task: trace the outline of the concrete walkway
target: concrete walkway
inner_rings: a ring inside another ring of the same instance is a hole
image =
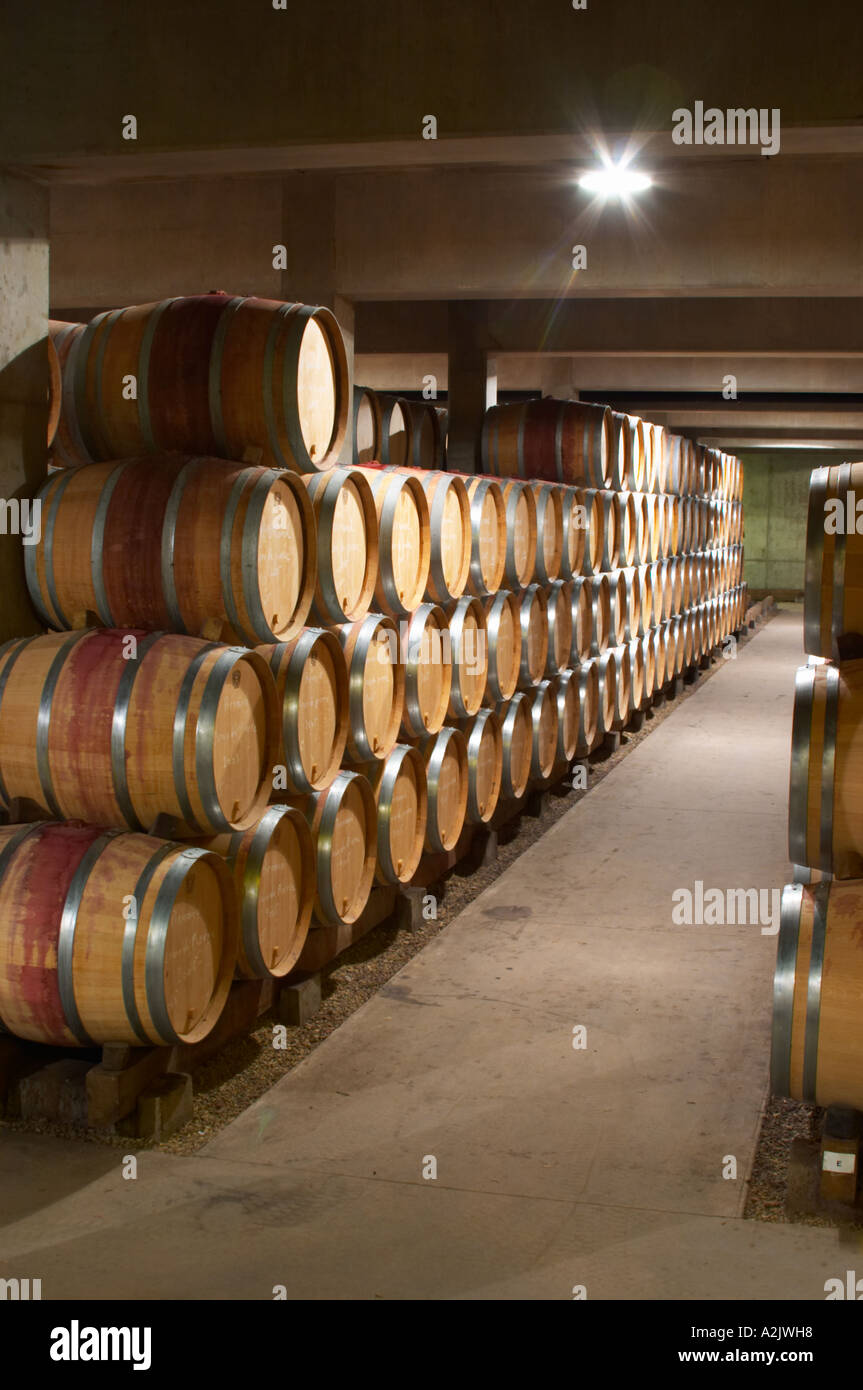
[[[767,1084],[774,939],[757,926],[674,926],[671,895],[679,888],[775,888],[788,880],[785,822],[794,669],[802,659],[800,618],[782,614],[679,709],[335,1034],[193,1159],[142,1154],[137,1182],[123,1181],[117,1152],[0,1131],[0,1275],[43,1278],[44,1297],[267,1298],[283,1283],[290,1298],[569,1299],[580,1284],[591,1298],[824,1298],[824,1279],[845,1273],[849,1257],[836,1231],[746,1222],[739,1219]],[[737,1159],[737,1180],[722,1177],[728,1155]],[[573,1047],[573,1030],[582,1028],[586,1046]]]

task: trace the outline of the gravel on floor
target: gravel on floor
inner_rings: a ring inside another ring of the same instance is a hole
[[[198,1150],[297,1065],[456,917],[484,890],[685,701],[726,666],[721,656],[675,699],[649,711],[641,730],[623,733],[619,749],[610,755],[600,752],[592,756],[587,790],[553,789],[539,817],[521,815],[501,830],[496,863],[464,873],[459,865],[447,875],[438,899],[438,917],[415,932],[399,931],[391,921],[383,922],[322,971],[322,1007],[306,1025],[288,1028],[286,1048],[273,1048],[274,1014],[262,1015],[255,1030],[227,1044],[217,1056],[194,1072],[194,1118],[185,1127],[160,1144],[142,1140],[131,1141],[137,1149],[157,1147],[163,1152],[185,1156]],[[43,1122],[7,1120],[0,1125],[129,1148],[130,1139]],[[738,640],[744,647],[775,613],[775,608],[752,633],[746,631]]]

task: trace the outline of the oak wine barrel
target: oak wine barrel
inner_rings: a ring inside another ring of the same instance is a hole
[[[472,718],[461,721],[460,728],[467,743],[468,777],[468,793],[466,819],[469,824],[487,824],[491,819],[497,806],[501,791],[503,767],[503,742],[500,722],[494,710],[484,707]]]
[[[558,735],[556,758],[558,765],[570,763],[576,755],[579,743],[581,718],[579,682],[577,673],[572,669],[561,670],[555,680],[558,723]]]
[[[355,465],[364,465],[381,459],[381,412],[376,393],[371,389],[354,385],[353,391],[353,461]]]
[[[590,579],[592,620],[591,627],[591,655],[599,657],[608,646],[612,631],[611,591],[608,573],[601,573]]]
[[[446,614],[439,606],[425,602],[414,613],[402,634],[402,658],[405,668],[405,696],[402,720],[402,732],[406,738],[419,738],[436,733],[443,727],[447,716],[452,684],[452,646]]]
[[[546,667],[546,674],[553,677],[557,672],[568,668],[571,658],[574,638],[573,625],[573,581],[557,580],[545,587],[547,604],[548,644]]]
[[[557,684],[555,680],[544,679],[536,688],[529,692],[532,732],[531,761],[531,780],[539,785],[548,782],[558,762],[559,719],[557,701]]]
[[[839,1106],[855,1109],[863,1108],[863,1076],[859,1065],[862,1046],[860,1002],[863,980],[861,976],[860,923],[863,918],[863,885],[859,880],[835,881],[827,880],[786,886],[782,894],[774,989],[771,1065],[771,1091],[776,1096],[789,1097],[822,1107]]]
[[[397,617],[408,616],[420,604],[426,591],[431,561],[431,538],[429,508],[424,489],[416,477],[379,468],[353,469],[354,476],[359,472],[368,481],[375,502],[378,538],[378,573],[374,594],[378,609]]]
[[[612,418],[609,407],[582,402],[549,399],[495,405],[486,411],[481,436],[482,472],[501,477],[519,477],[601,488],[611,485]]]
[[[857,531],[858,516],[863,514],[863,462],[813,469],[809,485],[804,598],[804,638],[806,653],[836,659],[840,656],[840,640],[848,634],[863,635],[863,526]]]
[[[579,705],[579,722],[578,741],[576,752],[577,756],[586,756],[595,746],[598,736],[603,732],[600,727],[600,696],[597,658],[591,657],[581,662],[573,671],[578,683]]]
[[[398,467],[413,466],[413,443],[411,431],[411,422],[406,403],[393,396],[377,393],[377,399],[380,412],[380,447],[379,460],[384,467]]]
[[[536,566],[537,534],[536,499],[534,491],[527,483],[517,480],[507,480],[501,485],[506,511],[506,545],[505,582],[511,590],[523,589],[532,581]]]
[[[553,484],[534,483],[532,487],[536,504],[536,520],[537,530],[535,568],[535,577],[539,583],[546,585],[556,580],[561,573],[564,539],[563,512],[561,489]]]
[[[255,648],[267,662],[275,680],[279,700],[282,736],[278,762],[286,771],[279,789],[295,795],[322,790],[331,783],[342,761],[349,731],[348,675],[341,645],[334,632],[308,627],[293,642]]]
[[[457,719],[465,718],[475,715],[482,704],[489,675],[489,649],[486,614],[480,599],[465,595],[449,611],[449,629],[451,649],[452,678],[449,702],[449,715]]]
[[[594,489],[581,489],[580,494],[580,504],[585,510],[580,514],[585,526],[584,537],[584,549],[582,559],[582,573],[588,577],[602,572],[605,549],[605,513],[603,503],[604,492]]]
[[[502,770],[501,797],[507,800],[519,799],[525,792],[530,776],[533,742],[530,697],[519,690],[508,702],[502,702],[497,708],[497,715],[501,725],[503,755]]]
[[[51,320],[48,324],[50,348],[59,378],[59,414],[56,399],[53,401],[48,431],[49,462],[56,468],[73,468],[92,462],[79,430],[74,400],[74,388],[77,357],[86,324]],[[53,390],[56,394],[57,382],[52,365]]]
[[[468,589],[473,595],[484,598],[498,591],[502,585],[506,562],[507,532],[505,503],[500,485],[492,478],[462,476],[470,501],[471,543],[471,556]]]
[[[90,457],[103,461],[174,449],[190,454],[212,455],[307,473],[330,468],[339,456],[346,437],[351,402],[345,346],[338,323],[328,309],[252,297],[244,298],[217,293],[172,299],[100,313],[85,329],[75,358],[74,405],[79,431]],[[133,379],[137,389],[126,389]]]
[[[524,689],[538,685],[545,675],[549,644],[548,603],[545,592],[538,584],[532,584],[521,593],[519,600],[519,609],[521,636],[521,653],[519,677],[519,686]]]
[[[370,614],[356,623],[342,625],[335,629],[343,650],[348,676],[348,729],[346,755],[348,761],[361,764],[386,758],[396,745],[402,720],[405,690],[405,669],[399,645],[400,634],[394,621],[389,616]]]
[[[310,925],[314,897],[315,863],[311,834],[303,816],[295,807],[271,805],[258,824],[244,831],[196,840],[198,847],[213,851],[226,859],[234,877],[240,909],[239,947],[236,974],[247,979],[282,978],[290,972],[300,956]]]
[[[317,578],[312,612],[316,621],[322,625],[355,621],[369,610],[378,578],[378,526],[376,504],[369,484],[361,469],[334,468],[329,471],[304,478],[314,510],[317,530]]]
[[[350,925],[360,916],[369,898],[377,861],[377,810],[370,782],[361,774],[342,770],[325,790],[300,799],[294,803],[304,814],[309,824],[314,842],[316,883],[314,913],[318,921],[325,925]]]
[[[218,855],[139,834],[105,830],[76,822],[0,826],[0,1018],[6,1030],[19,1037],[56,1046],[85,1047],[108,1043],[161,1046],[202,1041],[216,1024],[226,1000],[234,972],[238,940],[238,898],[229,868]]]
[[[404,470],[413,472],[425,491],[430,513],[431,559],[426,599],[441,604],[447,604],[461,597],[465,591],[469,578],[472,546],[470,501],[462,476],[439,471]]]
[[[593,593],[590,580],[582,575],[571,580],[572,614],[572,644],[570,664],[575,665],[587,659],[591,653],[593,630]]]
[[[408,884],[417,870],[423,851],[428,811],[425,763],[419,751],[412,746],[397,743],[383,761],[368,766],[364,771],[368,777],[375,799],[377,811],[377,860],[375,876],[380,883]]]
[[[33,604],[48,627],[75,628],[90,611],[107,627],[126,625],[200,635],[210,619],[220,622],[248,645],[291,639],[302,629],[313,600],[316,569],[316,530],[312,507],[302,482],[292,474],[215,459],[168,454],[95,464],[51,474],[39,491],[44,519],[39,544],[23,547],[27,582]]]
[[[426,826],[425,847],[429,852],[444,852],[454,849],[464,825],[467,810],[469,777],[467,743],[460,729],[448,726],[423,741],[421,749],[425,763],[428,794],[428,817]]]
[[[180,635],[106,629],[85,630],[70,634],[50,634],[15,640],[0,648],[0,802],[25,797],[57,819],[79,818],[94,824],[150,828],[161,814],[174,817],[203,832],[246,829],[265,811],[278,752],[280,723],[276,690],[268,665],[257,653]]]
[[[513,696],[518,684],[521,661],[521,626],[519,602],[517,596],[505,590],[500,590],[494,597],[487,600],[485,605],[487,628],[488,658],[489,662],[486,692],[486,700],[494,705],[507,701]]]

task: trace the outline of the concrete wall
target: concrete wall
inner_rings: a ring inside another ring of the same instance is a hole
[[[803,592],[808,492],[810,473],[816,467],[841,463],[846,459],[844,454],[818,450],[783,449],[739,454],[744,465],[745,578],[751,589],[783,594]]]

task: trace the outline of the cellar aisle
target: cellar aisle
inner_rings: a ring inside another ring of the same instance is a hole
[[[767,1083],[774,939],[756,925],[673,925],[675,889],[778,889],[787,878],[785,819],[794,669],[802,659],[800,614],[782,613],[717,673],[310,1057],[192,1159],[142,1154],[137,1181],[122,1180],[118,1153],[0,1130],[0,1275],[43,1278],[43,1297],[270,1298],[280,1284],[291,1298],[571,1298],[574,1286],[585,1286],[588,1298],[823,1298],[824,1279],[844,1272],[847,1261],[836,1231],[742,1222],[740,1213]],[[72,1149],[66,1197],[51,1201],[48,1173]],[[737,1180],[723,1178],[729,1155],[737,1161]]]

